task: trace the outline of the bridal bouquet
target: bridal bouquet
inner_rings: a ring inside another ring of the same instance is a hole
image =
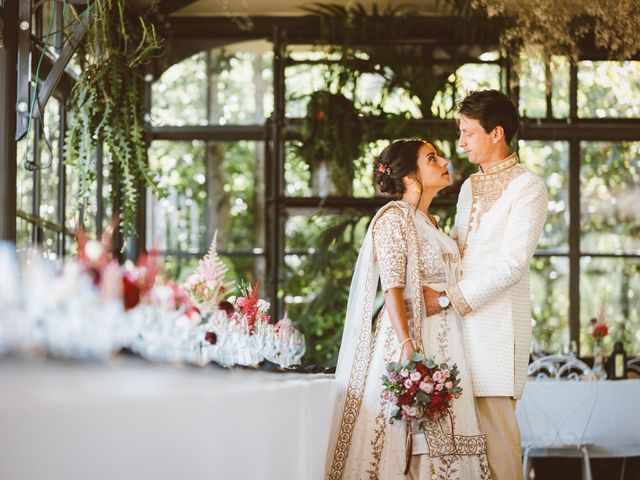
[[[421,429],[429,419],[438,418],[448,413],[454,399],[461,395],[459,372],[455,364],[450,367],[445,363],[437,364],[434,360],[416,352],[412,354],[411,361],[397,362],[391,362],[386,366],[387,374],[382,376],[383,386],[382,398],[387,408],[387,416],[391,424],[395,420],[416,420]]]

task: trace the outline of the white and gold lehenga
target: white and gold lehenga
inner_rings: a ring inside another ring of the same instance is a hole
[[[424,432],[413,434],[415,448],[408,479],[482,480],[490,478],[486,454],[486,438],[479,432],[469,371],[464,354],[461,319],[453,309],[426,318],[421,286],[427,284],[440,291],[458,279],[460,259],[455,241],[434,227],[424,214],[405,202],[390,202],[378,212],[372,221],[361,249],[352,281],[345,325],[336,374],[339,391],[334,417],[327,467],[328,480],[381,479],[386,480],[405,479],[406,422],[387,423],[381,401],[382,381],[386,363],[399,358],[399,344],[385,309],[377,316],[375,330],[372,326],[372,310],[379,279],[384,290],[394,287],[403,287],[410,332],[418,349],[442,362],[457,363],[461,375],[462,397],[453,401],[452,416],[454,427],[452,436],[450,419],[434,420]]]

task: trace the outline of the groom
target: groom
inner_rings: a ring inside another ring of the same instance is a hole
[[[521,397],[526,377],[531,335],[531,316],[529,266],[542,231],[547,211],[547,191],[543,181],[519,163],[518,156],[510,151],[509,145],[517,130],[519,121],[516,108],[505,95],[495,90],[472,92],[459,105],[459,146],[465,150],[470,162],[479,166],[479,171],[468,178],[461,187],[457,208],[454,231],[462,259],[461,281],[441,293],[425,287],[425,301],[428,316],[451,306],[463,319],[466,347],[481,431],[486,434],[489,465],[493,480],[513,480],[522,478],[520,434],[515,414],[516,399]]]

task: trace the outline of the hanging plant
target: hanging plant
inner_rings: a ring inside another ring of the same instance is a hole
[[[354,104],[343,95],[332,93],[328,91],[317,91],[312,94],[307,107],[307,114],[302,129],[302,143],[298,150],[300,154],[308,163],[313,177],[318,170],[326,165],[331,179],[338,193],[342,195],[351,195],[355,169],[355,160],[362,155],[364,131],[362,121]]]
[[[159,53],[162,43],[148,17],[133,14],[125,9],[125,0],[88,0],[87,7],[92,13],[80,56],[82,72],[72,92],[69,107],[71,115],[65,141],[65,159],[67,164],[77,168],[79,173],[79,188],[78,201],[81,207],[86,207],[96,180],[96,155],[99,145],[103,146],[112,184],[111,195],[115,214],[119,215],[121,233],[125,239],[136,234],[135,221],[141,181],[159,194],[158,186],[148,166],[147,147],[144,132],[143,66]]]

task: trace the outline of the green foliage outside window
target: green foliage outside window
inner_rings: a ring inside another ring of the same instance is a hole
[[[308,341],[305,362],[331,365],[336,359],[352,270],[363,235],[373,212],[336,212],[299,209],[287,211],[286,232],[285,278],[280,289],[288,313],[296,325],[304,331]],[[535,258],[532,264],[532,287],[534,338],[540,348],[552,352],[568,348],[568,257],[568,142],[526,141],[519,144],[519,152],[524,164],[545,179],[550,193],[549,216],[540,247],[559,254]],[[598,294],[606,290],[602,283],[610,273],[616,281],[610,282],[607,300],[611,306],[612,339],[623,338],[628,351],[640,349],[638,313],[633,301],[640,293],[634,290],[637,280],[637,263],[630,259],[594,261],[583,260],[581,330],[582,354],[590,354],[586,321],[600,308]],[[583,201],[602,206],[609,192],[621,203],[637,192],[637,144],[592,144],[583,144]],[[253,195],[255,151],[241,143],[225,145],[225,178],[231,198],[240,198],[239,208],[233,216],[229,247],[235,249],[255,247],[252,232],[259,219],[255,215],[252,202]],[[434,98],[431,112],[446,118],[451,116],[454,99],[460,99],[469,88],[500,87],[500,71],[491,64],[457,68],[454,76]],[[637,252],[638,219],[622,213],[621,206],[613,216],[597,212],[583,220],[585,235],[583,248],[610,232],[610,252],[623,245],[628,253]],[[285,191],[287,196],[311,196],[311,173],[294,140],[285,143]],[[388,141],[368,142],[354,165],[353,196],[368,197],[374,194],[371,182],[373,159]],[[533,63],[522,82],[521,108],[538,116],[545,117],[543,90],[536,88],[545,65]],[[290,103],[289,115],[302,115],[311,77],[295,65],[286,68],[298,73],[287,76],[287,98]],[[455,144],[456,132],[416,132],[434,141],[446,156],[454,158],[455,172],[461,180],[475,169],[465,161],[458,159]],[[567,63],[558,57],[554,61],[553,116],[564,116],[567,97],[564,73]],[[255,258],[228,258],[237,277],[254,275]],[[598,104],[595,92],[615,88],[615,83],[604,76],[595,81],[598,87],[578,91],[591,104]],[[436,211],[446,232],[452,226],[456,191],[452,190],[451,206]],[[193,173],[183,172],[179,167],[171,169],[177,183],[199,187],[193,183]],[[394,99],[404,102],[411,98],[403,94],[386,96],[382,113],[398,107]],[[204,55],[182,62],[191,62],[190,70],[198,73]],[[168,118],[183,119],[178,106],[172,113],[162,112]],[[357,108],[370,108],[370,104],[357,100]],[[154,101],[156,119],[161,110]],[[192,260],[171,260],[184,265]],[[314,65],[309,71],[321,71],[320,66]],[[362,93],[354,92],[355,98],[365,98]],[[165,92],[154,91],[160,100]],[[306,57],[299,52],[290,52],[301,58]],[[229,96],[222,94],[224,101],[231,101]],[[166,142],[168,148],[177,142]]]

